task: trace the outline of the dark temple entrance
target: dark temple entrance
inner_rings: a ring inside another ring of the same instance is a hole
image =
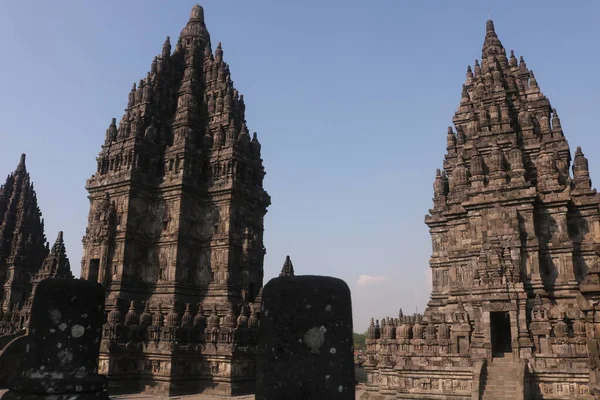
[[[493,355],[500,355],[512,352],[511,341],[511,332],[510,317],[508,312],[490,312],[490,322],[492,346],[492,351]]]

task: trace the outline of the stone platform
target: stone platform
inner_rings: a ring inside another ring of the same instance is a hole
[[[194,400],[222,400],[226,399],[235,400],[254,400],[254,395],[245,396],[229,397],[223,397],[219,396],[207,395],[198,394],[198,395],[185,396],[177,397],[172,397],[169,399]],[[113,396],[109,397],[114,400],[157,400],[160,398],[141,394],[136,395],[131,395]],[[356,400],[360,399],[360,397],[364,392],[361,386],[356,386]],[[2,396],[7,390],[0,390],[0,400]]]

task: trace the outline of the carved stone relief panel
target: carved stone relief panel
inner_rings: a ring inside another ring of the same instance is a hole
[[[172,273],[171,254],[173,251],[171,247],[161,247],[159,251],[158,269],[156,278],[157,282],[169,282],[173,280]]]

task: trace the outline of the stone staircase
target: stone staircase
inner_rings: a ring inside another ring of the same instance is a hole
[[[500,400],[504,399],[511,400],[519,400],[517,387],[522,386],[523,382],[519,382],[519,373],[520,367],[519,363],[513,362],[512,355],[507,354],[503,357],[495,357],[492,361],[487,363],[485,383],[481,400]]]

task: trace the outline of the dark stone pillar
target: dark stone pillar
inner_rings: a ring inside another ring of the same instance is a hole
[[[106,392],[107,378],[97,374],[99,350],[104,312],[104,291],[101,285],[93,281],[58,279],[46,279],[38,285],[32,306],[31,315],[23,366],[18,377],[9,384],[10,389],[1,400],[34,400],[49,399],[58,400],[109,399]]]
[[[257,377],[256,400],[297,399],[355,399],[355,383],[353,353],[353,334],[350,290],[344,281],[336,278],[317,276],[286,276],[273,279],[264,287],[260,320],[257,366]]]

